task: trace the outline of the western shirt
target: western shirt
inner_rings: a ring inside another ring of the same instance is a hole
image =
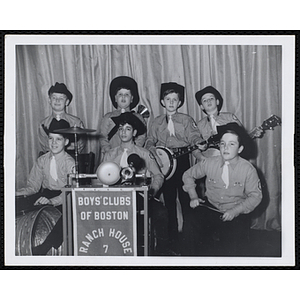
[[[175,136],[173,135],[171,136],[168,128],[168,124],[167,115],[165,114],[159,116],[154,119],[149,127],[147,138],[145,145],[147,149],[152,151],[153,147],[159,146],[163,146],[169,148],[178,148],[192,146],[199,142],[203,141],[200,135],[199,129],[198,129],[196,124],[192,117],[186,114],[180,113],[176,113],[172,115],[172,119],[174,124],[175,132]]]
[[[186,171],[183,175],[183,180],[184,184],[183,189],[188,192],[196,188],[195,180],[206,176],[206,195],[210,203],[223,212],[232,209],[235,211],[236,215],[249,213],[254,210],[257,205],[262,201],[262,194],[260,181],[256,170],[252,164],[246,160],[238,156],[229,163],[229,185],[227,189],[221,177],[224,163],[223,157],[219,156],[208,158],[202,160]]]
[[[197,125],[201,135],[204,140],[208,140],[210,137],[214,135],[213,129],[210,120],[209,116],[206,116],[199,121]],[[235,122],[242,126],[242,124],[235,115],[231,113],[226,112],[224,113],[218,113],[214,114],[215,118],[215,120],[218,124],[220,126],[225,125],[232,122]]]
[[[73,172],[75,165],[75,161],[68,153],[64,152],[64,151],[55,156],[57,169],[57,174],[58,178],[56,182],[51,178],[50,171],[50,163],[53,156],[51,152],[48,152],[37,159],[32,168],[28,178],[26,187],[19,189],[18,192],[22,192],[23,195],[31,195],[39,192],[41,187],[51,190],[59,190],[67,185],[67,175]],[[55,205],[61,205],[63,200],[61,195],[51,199],[51,203]]]

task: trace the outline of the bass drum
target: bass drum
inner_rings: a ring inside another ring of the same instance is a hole
[[[46,238],[51,231],[61,215],[61,212],[56,208],[52,206],[44,206],[44,207],[33,210],[21,215],[16,216],[16,229],[15,252],[16,256],[28,256],[32,255],[32,248],[39,245],[43,243]],[[55,256],[62,255],[62,245],[57,250],[53,248],[46,254],[50,256]]]
[[[161,146],[157,146],[156,149],[156,151],[158,155],[162,162],[163,166],[161,167],[161,171],[163,175],[164,175],[166,180],[170,179],[173,175],[176,169],[177,165],[177,160],[173,157],[174,153],[169,149],[165,147]]]

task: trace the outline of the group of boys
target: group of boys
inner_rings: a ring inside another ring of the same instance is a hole
[[[260,203],[262,196],[258,175],[251,163],[241,157],[244,150],[247,146],[247,134],[236,116],[230,113],[220,113],[224,99],[214,87],[209,86],[197,92],[195,96],[200,108],[208,115],[197,124],[191,116],[177,111],[184,103],[184,87],[174,82],[162,83],[160,94],[160,103],[165,109],[165,113],[153,119],[147,130],[146,120],[139,114],[132,110],[139,102],[138,86],[135,80],[126,76],[121,76],[112,80],[110,87],[110,97],[115,110],[106,114],[102,119],[100,128],[101,162],[115,162],[122,168],[128,166],[128,158],[130,154],[136,154],[144,161],[144,168],[152,179],[149,188],[149,207],[156,231],[157,237],[156,255],[205,255],[209,254],[232,255],[238,254],[241,237],[246,233],[249,221],[248,215]],[[65,184],[57,176],[66,176],[74,166],[74,161],[59,145],[57,140],[62,139],[61,145],[67,145],[69,140],[66,136],[54,133],[55,129],[83,125],[79,118],[66,114],[65,107],[72,101],[72,95],[63,84],[57,84],[49,89],[50,104],[54,113],[41,123],[39,130],[39,136],[48,137],[49,152],[39,157],[30,174],[26,188],[19,191],[17,195],[29,195],[37,192],[41,186],[46,189],[59,191]],[[191,146],[196,146],[193,154],[198,162],[191,168],[189,155],[182,155],[177,158],[177,167],[171,178],[166,179],[161,171],[163,164],[157,152],[157,146],[168,147],[173,153],[184,152]],[[209,157],[203,155],[207,149],[207,140],[214,135],[220,142],[220,155]],[[205,197],[199,198],[196,188],[196,180],[205,177]],[[179,237],[177,214],[177,198],[180,203],[183,220],[183,233]],[[55,165],[57,174],[53,176],[52,160],[63,156],[71,162],[67,167],[60,163]],[[41,196],[33,204],[46,204],[61,205],[63,201],[58,201]],[[57,184],[48,185],[53,179]],[[44,251],[53,245],[50,242]]]

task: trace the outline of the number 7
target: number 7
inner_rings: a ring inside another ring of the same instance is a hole
[[[108,249],[108,245],[103,245],[103,248],[105,248],[105,253],[107,253]]]

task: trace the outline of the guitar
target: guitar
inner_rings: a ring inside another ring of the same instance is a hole
[[[177,158],[181,156],[189,153],[199,148],[195,145],[188,147],[184,150],[175,153],[170,149],[166,147],[160,146],[156,146],[156,151],[158,155],[162,162],[163,166],[161,167],[161,171],[167,181],[169,179],[173,176],[177,166]],[[281,120],[277,115],[272,115],[267,119],[258,127],[256,127],[249,132],[249,136],[253,139],[257,137],[258,128],[262,131],[271,130],[275,127],[281,125]],[[220,155],[219,146],[219,142],[216,138],[216,134],[207,140],[202,143],[207,144],[207,148],[205,151],[201,151],[204,157],[209,157],[216,156]]]

